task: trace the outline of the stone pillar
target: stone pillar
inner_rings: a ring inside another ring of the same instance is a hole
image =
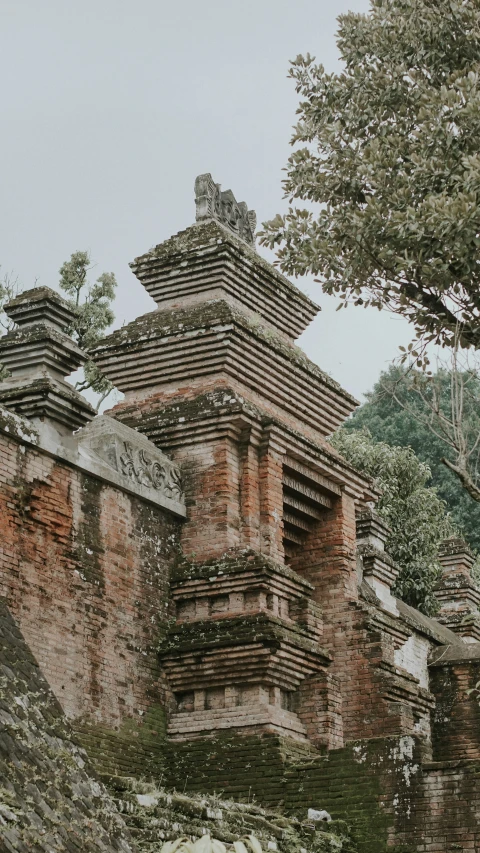
[[[437,616],[438,620],[463,637],[465,641],[470,643],[480,641],[480,592],[474,583],[471,574],[474,559],[466,543],[462,539],[452,538],[442,544],[439,555],[439,560],[442,566],[442,575],[435,589],[435,594],[440,604],[440,610]]]
[[[282,479],[285,454],[285,447],[276,435],[274,428],[266,428],[260,450],[259,482],[260,486],[260,546],[262,554],[283,563],[284,557],[283,534],[283,484]]]
[[[327,678],[314,678],[302,684],[302,705],[306,708],[309,738],[330,748],[343,747],[343,738],[349,736],[350,720],[354,718],[361,698],[362,686],[357,677],[359,672],[357,643],[352,647],[352,631],[356,616],[355,603],[358,598],[358,583],[355,544],[355,502],[345,491],[333,501],[331,509],[325,511],[324,516],[310,532],[305,543],[291,562],[291,568],[297,571],[314,586],[313,597],[322,610],[324,622],[323,643],[334,656]]]
[[[240,467],[240,489],[241,547],[260,551],[260,518],[259,447],[261,435],[260,428],[253,425],[243,431],[239,445]]]
[[[317,748],[337,749],[343,747],[342,695],[340,679],[331,672],[327,671],[318,675],[307,678],[299,687],[299,716],[305,727],[308,739]]]

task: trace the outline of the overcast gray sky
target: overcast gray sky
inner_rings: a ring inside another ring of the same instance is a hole
[[[292,81],[287,79],[288,61],[307,50],[331,70],[339,68],[335,36],[337,15],[347,10],[368,11],[369,0],[244,0],[240,3],[219,0],[1,0],[0,53],[2,89],[0,262],[5,270],[15,270],[25,287],[41,284],[56,287],[60,265],[76,249],[89,249],[99,272],[114,270],[119,283],[116,326],[155,307],[129,269],[127,262],[194,221],[194,178],[205,171],[257,211],[259,223],[283,209],[281,174],[289,154],[289,141],[297,100]],[[321,304],[322,312],[300,341],[311,358],[357,396],[368,389],[412,333],[406,322],[388,314],[354,308],[335,313],[336,300],[325,297],[311,280],[296,282]]]

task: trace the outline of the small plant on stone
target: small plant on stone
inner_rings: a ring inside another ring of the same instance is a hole
[[[67,295],[69,303],[75,315],[69,332],[81,348],[87,352],[102,338],[107,328],[112,324],[114,317],[111,305],[114,299],[117,283],[114,273],[103,272],[93,284],[88,281],[88,274],[92,268],[91,260],[88,252],[76,250],[60,269],[60,287]],[[81,392],[90,389],[101,396],[96,405],[97,409],[113,389],[113,385],[99,370],[95,363],[90,358],[85,364],[83,370],[83,378],[76,383],[75,387]]]
[[[209,835],[205,835],[193,842],[185,837],[166,842],[162,847],[160,853],[227,853],[227,849],[235,853],[263,853],[261,845],[257,838],[253,835],[234,841],[232,845],[227,846],[217,839],[212,839]]]

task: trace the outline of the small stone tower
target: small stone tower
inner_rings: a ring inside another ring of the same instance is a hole
[[[74,342],[66,331],[71,324],[74,315],[67,303],[54,291],[46,287],[40,287],[23,292],[5,307],[5,312],[15,324],[15,328],[0,339],[0,361],[8,370],[11,375],[0,384],[0,402],[7,407],[28,418],[39,428],[61,434],[68,434],[89,422],[95,415],[94,408],[64,379],[87,360],[87,356]]]
[[[471,643],[480,641],[480,592],[473,581],[471,573],[474,559],[466,542],[458,538],[451,538],[444,542],[440,551],[439,558],[443,571],[435,590],[436,597],[440,604],[440,608],[437,619],[463,638],[467,642]]]

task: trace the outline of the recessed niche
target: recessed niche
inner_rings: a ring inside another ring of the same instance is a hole
[[[291,712],[295,712],[296,700],[296,695],[294,692],[281,689],[280,692],[280,704],[282,709]]]
[[[205,692],[205,708],[208,710],[223,709],[225,706],[225,687],[219,687],[217,688],[208,688]]]
[[[178,601],[176,605],[176,615],[178,620],[185,620],[183,621],[192,620],[195,618],[196,608],[195,601],[192,597],[192,599],[185,599]]]
[[[175,697],[177,705],[177,712],[192,712],[194,709],[194,690],[175,694]]]
[[[210,615],[216,615],[224,612],[228,612],[229,608],[229,595],[222,595],[213,597],[209,601],[209,609]]]
[[[255,590],[251,591],[247,591],[245,594],[245,611],[253,611],[258,609],[259,601],[259,596],[258,591]]]

